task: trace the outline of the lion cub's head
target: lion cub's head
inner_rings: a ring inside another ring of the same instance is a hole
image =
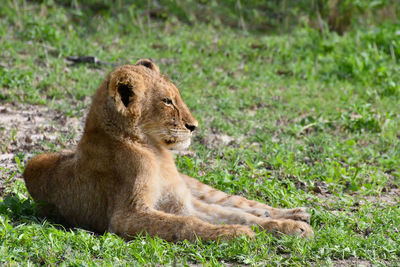
[[[109,132],[114,134],[118,132],[125,136],[140,136],[150,142],[156,142],[165,146],[170,149],[186,149],[190,144],[190,138],[198,123],[191,113],[182,99],[177,87],[161,74],[158,67],[151,60],[143,59],[138,61],[135,65],[125,65],[117,68],[111,72],[108,78],[103,84],[103,93],[98,93],[95,97],[94,101],[102,101],[106,108],[97,111],[105,121],[102,124]]]

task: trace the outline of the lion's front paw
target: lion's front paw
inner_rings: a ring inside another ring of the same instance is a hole
[[[281,233],[289,235],[296,235],[304,238],[307,237],[312,237],[313,235],[313,231],[310,225],[304,222],[290,219],[279,219],[275,220],[266,220],[261,225],[266,231],[274,233]]]
[[[314,234],[311,226],[308,224],[302,221],[298,221],[289,219],[284,220],[280,221],[279,225],[278,230],[279,231],[285,234],[292,235],[297,235],[304,238],[309,237],[313,237]]]
[[[291,219],[297,221],[302,221],[308,223],[310,223],[311,214],[307,213],[306,208],[302,207],[299,208],[289,209],[285,211],[286,212],[282,214],[281,218],[287,219]]]

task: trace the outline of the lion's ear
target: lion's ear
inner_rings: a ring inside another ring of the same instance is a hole
[[[137,66],[141,65],[146,67],[150,69],[159,73],[160,72],[159,67],[155,64],[149,59],[141,59],[137,61],[135,65]]]
[[[129,66],[122,66],[110,74],[110,78],[108,86],[108,90],[109,94],[116,102],[120,102],[126,109],[132,103],[136,102],[143,96],[145,89],[143,82],[142,76],[135,72],[131,71]]]
[[[130,103],[134,94],[133,92],[133,88],[131,85],[127,84],[118,84],[117,90],[120,96],[120,98],[125,107],[129,107],[128,106]]]

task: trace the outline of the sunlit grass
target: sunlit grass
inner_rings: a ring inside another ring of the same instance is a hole
[[[67,229],[37,217],[35,204],[29,197],[23,182],[14,178],[22,176],[24,151],[20,152],[20,163],[15,174],[0,166],[0,179],[7,181],[0,205],[0,262],[11,264],[79,265],[176,264],[220,264],[285,265],[330,264],[336,260],[354,258],[375,263],[399,264],[400,217],[399,196],[391,193],[398,189],[400,172],[400,84],[399,69],[400,47],[397,25],[388,23],[370,28],[352,30],[343,36],[332,33],[321,34],[316,30],[303,26],[286,35],[252,34],[233,29],[219,29],[205,24],[185,25],[178,22],[153,23],[149,29],[146,24],[138,26],[138,18],[128,12],[117,16],[94,17],[89,25],[84,25],[70,9],[49,3],[39,4],[26,3],[27,8],[16,9],[15,2],[7,0],[0,13],[0,100],[6,102],[18,101],[29,104],[46,105],[80,119],[82,107],[87,108],[87,100],[111,68],[107,66],[81,65],[69,66],[64,57],[72,55],[94,55],[104,61],[119,63],[133,63],[139,58],[152,58],[169,78],[178,85],[185,101],[200,122],[200,127],[192,148],[195,156],[176,156],[179,170],[228,193],[237,194],[276,206],[285,207],[305,206],[310,209],[315,236],[312,241],[285,236],[278,238],[259,232],[255,241],[243,239],[225,242],[170,243],[144,235],[128,243],[113,234],[97,235],[80,229]],[[212,135],[226,135],[232,138],[229,144],[218,142],[207,145]],[[49,150],[59,150],[59,145],[49,144]]]

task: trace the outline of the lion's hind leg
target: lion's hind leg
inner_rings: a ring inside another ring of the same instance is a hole
[[[192,194],[196,198],[208,204],[216,204],[221,206],[239,209],[245,212],[259,217],[277,219],[288,219],[302,221],[309,223],[310,221],[310,214],[306,212],[306,208],[301,207],[292,209],[284,209],[274,208],[262,203],[244,198],[244,197],[234,195],[230,195],[202,183],[196,179],[186,175],[181,174]]]
[[[63,153],[47,153],[38,155],[29,161],[25,167],[23,175],[28,191],[35,201],[39,210],[39,215],[49,217],[58,217],[55,206],[52,204],[51,195],[57,191],[57,187],[52,185],[59,184],[56,180],[60,177],[57,177],[57,173],[61,166],[65,165],[66,161],[72,158],[74,154],[71,152],[65,152]]]

